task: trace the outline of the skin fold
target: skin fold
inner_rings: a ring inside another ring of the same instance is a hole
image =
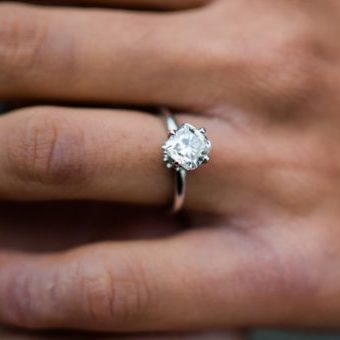
[[[302,328],[338,328],[340,320],[340,157],[338,153],[340,142],[340,43],[340,2],[336,0],[305,0],[125,1],[80,1],[52,6],[39,0],[36,5],[11,2],[0,2],[0,100],[4,102],[35,102],[0,117],[0,320],[2,324],[29,329],[69,329],[111,332],[193,332],[261,327]],[[166,213],[166,207],[172,199],[173,175],[163,166],[160,147],[166,138],[166,127],[161,118],[141,107],[167,106],[173,109],[179,122],[206,128],[213,147],[209,164],[188,175],[188,191],[183,214],[173,217]]]

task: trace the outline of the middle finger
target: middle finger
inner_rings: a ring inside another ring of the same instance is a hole
[[[0,11],[0,100],[27,99],[43,99],[138,104],[188,106],[193,99],[197,102],[196,92],[190,96],[191,87],[192,49],[183,35],[190,25],[189,14],[167,14],[99,9],[57,8],[9,3],[1,3]],[[196,40],[195,45],[200,46]]]

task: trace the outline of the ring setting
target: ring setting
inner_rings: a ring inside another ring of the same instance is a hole
[[[162,147],[163,153],[163,160],[167,168],[175,170],[175,191],[173,207],[173,212],[178,212],[183,206],[185,197],[186,185],[186,175],[188,171],[192,171],[198,169],[200,166],[209,162],[209,155],[212,146],[210,141],[206,135],[206,128],[197,128],[187,122],[179,126],[169,110],[167,109],[162,109],[165,118],[168,130],[168,138]]]

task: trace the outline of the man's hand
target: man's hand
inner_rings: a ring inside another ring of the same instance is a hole
[[[188,177],[187,220],[169,220],[156,209],[171,200],[173,177],[162,165],[160,148],[166,137],[164,123],[159,117],[138,111],[41,106],[22,109],[0,118],[0,195],[3,200],[47,201],[54,200],[88,200],[150,206],[131,211],[119,219],[120,207],[94,213],[83,203],[81,211],[38,209],[33,213],[25,206],[5,206],[2,215],[0,269],[0,319],[3,323],[30,328],[71,328],[106,331],[168,331],[265,326],[310,327],[334,327],[339,324],[340,294],[340,95],[340,4],[338,0],[288,1],[284,0],[136,1],[97,1],[100,5],[127,6],[129,10],[37,6],[0,3],[0,100],[46,100],[59,104],[66,101],[92,104],[168,106],[191,114],[177,114],[178,121],[206,127],[213,144],[211,163]],[[134,9],[180,9],[172,12],[130,11]],[[91,3],[78,0],[78,6]],[[91,233],[84,238],[84,228]]]

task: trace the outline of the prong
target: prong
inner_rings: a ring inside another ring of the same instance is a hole
[[[164,144],[161,148],[163,148],[161,149],[165,151],[166,150],[166,146]]]
[[[163,161],[166,162],[169,160],[169,156],[165,154],[163,158]]]
[[[176,130],[171,130],[170,132],[169,130],[168,137],[170,137],[176,134]]]
[[[203,134],[204,134],[208,131],[204,128],[200,128],[199,131]]]
[[[169,170],[170,169],[172,168],[172,164],[168,163],[167,162],[166,166]]]
[[[210,159],[209,156],[205,156],[203,160],[203,164],[204,164],[208,163]]]

